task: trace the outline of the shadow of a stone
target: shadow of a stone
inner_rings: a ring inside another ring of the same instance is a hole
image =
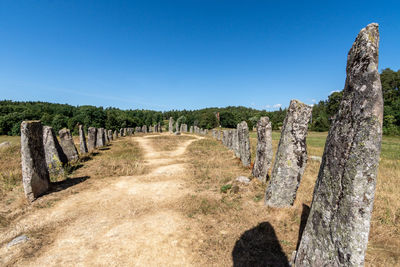
[[[48,194],[61,191],[66,189],[72,186],[76,185],[85,181],[91,177],[89,176],[82,176],[84,177],[68,178],[62,181],[57,182],[53,182],[50,184],[50,188],[46,194]]]
[[[304,204],[302,204],[302,209],[301,220],[299,230],[297,243],[296,247],[296,251],[297,251],[299,246],[302,235],[310,212],[310,207]]]
[[[282,249],[272,226],[269,222],[263,222],[257,226],[243,233],[240,238],[236,243],[232,252],[233,266],[237,267],[248,266],[289,266],[289,261]]]

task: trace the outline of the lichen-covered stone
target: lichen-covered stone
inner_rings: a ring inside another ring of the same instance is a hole
[[[308,130],[308,123],[311,117],[312,107],[296,100],[291,100],[286,117],[284,121],[280,139],[271,176],[271,179],[266,191],[265,203],[269,206],[274,207],[287,207],[292,205],[296,197],[297,190],[304,172],[307,160],[307,153],[306,138]]]
[[[111,142],[113,139],[113,134],[112,130],[108,130],[107,132],[108,136],[107,134],[109,142]]]
[[[238,133],[237,129],[233,129],[232,144],[232,149],[234,152],[236,157],[239,158],[240,158],[239,141]]]
[[[222,144],[225,146],[227,146],[228,142],[228,137],[229,133],[228,130],[223,130],[222,133]]]
[[[79,155],[77,150],[75,146],[73,141],[72,136],[69,129],[64,128],[59,131],[60,143],[61,146],[64,153],[67,157],[68,161],[71,162],[75,161],[79,159]]]
[[[373,23],[360,31],[348,55],[346,73],[346,81],[342,101],[330,128],[326,143],[319,174],[316,183],[310,213],[301,240],[295,260],[295,266],[363,266],[365,254],[367,247],[371,215],[373,205],[381,146],[383,111],[382,89],[378,69],[379,32],[377,24]]]
[[[82,125],[79,125],[79,130],[80,146],[80,152],[81,154],[85,154],[88,153],[87,142],[86,144],[86,139],[83,127]]]
[[[173,127],[174,129],[174,119],[171,117],[170,116],[169,123],[169,129],[168,127],[169,133],[173,133],[174,131]]]
[[[104,129],[105,128],[98,128],[97,131],[96,144],[96,148],[104,147],[105,146]]]
[[[249,131],[247,123],[243,121],[237,125],[237,129],[238,137],[239,148],[240,158],[243,166],[248,167],[250,166],[251,162],[250,142],[249,135]]]
[[[33,201],[38,197],[46,192],[49,188],[50,183],[48,170],[46,164],[45,154],[43,142],[43,128],[40,121],[23,121],[21,124],[21,155],[22,175],[24,191],[28,201]]]
[[[55,133],[51,126],[43,126],[43,142],[46,164],[48,171],[50,175],[57,175],[64,174],[64,170],[63,166],[69,162],[61,147],[58,141]]]
[[[257,138],[258,138],[255,161],[252,172],[252,175],[257,178],[261,181],[266,182],[268,171],[271,165],[273,156],[272,143],[272,127],[268,117],[261,117],[257,123]]]
[[[94,150],[97,146],[96,144],[97,142],[97,128],[93,127],[89,127],[88,130],[88,151],[90,152]]]

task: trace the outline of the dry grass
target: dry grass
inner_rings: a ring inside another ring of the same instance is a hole
[[[253,265],[257,262],[269,263],[275,259],[282,261],[289,260],[297,245],[303,209],[306,211],[312,200],[312,194],[320,163],[316,161],[309,160],[293,207],[286,209],[276,209],[265,207],[263,201],[265,186],[253,179],[249,186],[239,185],[240,189],[238,193],[232,193],[236,184],[232,181],[239,175],[251,176],[251,170],[240,166],[240,162],[220,143],[210,138],[193,143],[186,154],[191,164],[191,170],[196,191],[192,195],[187,197],[183,210],[187,215],[201,225],[201,229],[205,234],[206,238],[197,249],[203,264],[210,265],[215,264],[224,266],[232,264],[232,259],[236,264],[245,263]],[[384,137],[375,202],[371,225],[371,229],[366,260],[366,266],[391,266],[400,265],[400,189],[399,184],[400,170],[399,151],[400,139]],[[307,141],[309,155],[322,156],[327,133],[318,133],[310,132]],[[255,133],[251,133],[251,147],[253,161],[257,139]],[[280,134],[274,131],[273,136],[273,147],[276,152]],[[230,185],[231,189],[225,193],[221,193],[221,187]],[[238,254],[244,262],[238,262]]]

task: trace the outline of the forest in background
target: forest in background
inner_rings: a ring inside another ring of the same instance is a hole
[[[101,127],[113,130],[117,130],[121,128],[148,125],[154,125],[159,123],[167,125],[167,120],[172,117],[180,123],[185,123],[189,125],[196,125],[202,128],[209,129],[220,126],[227,128],[235,128],[239,122],[246,121],[251,129],[261,116],[269,116],[273,129],[277,130],[282,126],[286,113],[286,109],[281,109],[274,111],[259,110],[240,106],[236,107],[231,106],[223,108],[208,108],[197,110],[173,110],[164,112],[148,110],[123,110],[116,108],[106,108],[87,105],[83,106],[73,106],[66,104],[58,104],[43,102],[20,102],[8,100],[0,101],[0,135],[20,135],[20,123],[25,120],[41,120],[43,124],[51,126],[57,131],[65,127],[70,129],[77,135],[77,125],[82,124],[88,127]],[[381,79],[384,102],[384,134],[391,135],[400,135],[400,69],[396,72],[390,69],[384,69],[381,73]],[[342,91],[332,92],[326,101],[321,101],[313,106],[312,117],[310,124],[310,130],[317,131],[327,131],[333,118],[339,107],[342,95]]]

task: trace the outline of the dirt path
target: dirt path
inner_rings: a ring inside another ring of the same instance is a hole
[[[53,207],[36,212],[19,221],[8,234],[12,236],[25,230],[40,229],[44,224],[48,228],[64,221],[64,227],[57,227],[52,233],[54,241],[47,245],[43,245],[40,250],[27,260],[17,264],[27,266],[119,266],[123,265],[136,266],[190,266],[194,264],[191,255],[191,244],[197,240],[195,227],[189,223],[188,218],[175,209],[177,203],[190,191],[184,181],[185,167],[183,156],[186,149],[195,139],[186,141],[174,151],[155,151],[151,144],[151,138],[145,137],[134,137],[145,153],[145,161],[151,171],[145,175],[119,177],[100,189],[95,188],[84,191],[60,201]],[[3,247],[0,251],[4,261],[13,256]]]

